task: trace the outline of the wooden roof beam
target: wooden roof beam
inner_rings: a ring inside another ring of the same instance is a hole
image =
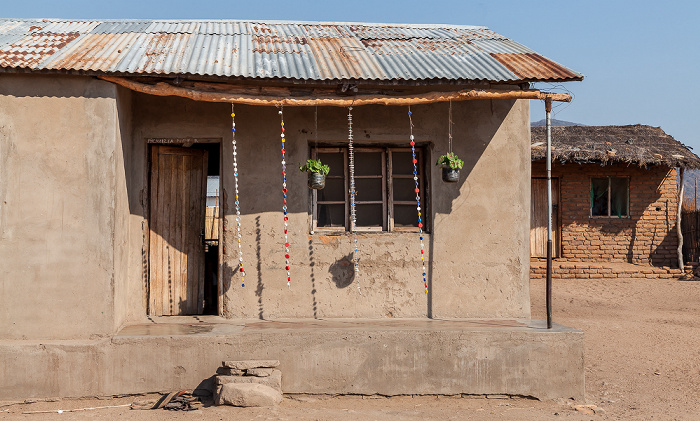
[[[312,97],[297,97],[282,95],[258,95],[217,91],[205,91],[176,86],[163,82],[152,84],[147,84],[124,78],[111,76],[98,76],[100,79],[111,82],[137,92],[159,96],[176,96],[204,102],[215,102],[265,106],[331,106],[342,107],[366,105],[388,105],[395,106],[412,105],[451,101],[459,101],[477,99],[543,99],[550,98],[554,101],[569,102],[573,99],[570,95],[561,93],[544,93],[538,90],[514,90],[510,91],[494,89],[470,89],[448,92],[431,92],[409,95],[396,96],[382,95],[356,95],[352,96],[316,95]]]

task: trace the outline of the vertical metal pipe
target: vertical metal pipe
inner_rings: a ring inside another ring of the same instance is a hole
[[[552,313],[551,300],[552,278],[552,188],[551,165],[551,118],[552,98],[545,98],[546,116],[546,136],[547,140],[546,151],[547,190],[547,212],[548,216],[547,223],[547,257],[546,280],[546,302],[547,324],[548,329],[552,329]]]

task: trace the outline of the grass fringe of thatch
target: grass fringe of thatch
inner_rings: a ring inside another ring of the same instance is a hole
[[[574,126],[552,127],[552,161],[580,163],[597,163],[604,165],[615,163],[624,163],[641,166],[658,165],[696,169],[700,168],[700,159],[689,148],[666,133],[660,128],[643,125],[631,125],[627,126]],[[533,161],[544,159],[546,152],[546,127],[531,127],[531,157]]]

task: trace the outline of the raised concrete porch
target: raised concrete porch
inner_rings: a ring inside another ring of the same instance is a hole
[[[111,338],[80,341],[0,341],[0,395],[5,399],[22,399],[30,397],[71,397],[212,388],[211,379],[223,360],[276,359],[281,361],[282,385],[284,393],[393,395],[412,394],[501,394],[531,396],[543,399],[584,397],[584,355],[583,332],[557,324],[549,331],[541,320],[481,320],[390,319],[374,320],[341,319],[323,320],[229,320],[212,316],[150,318],[148,322],[127,326]]]

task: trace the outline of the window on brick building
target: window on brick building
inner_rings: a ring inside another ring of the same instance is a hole
[[[418,220],[411,148],[389,147],[354,147],[356,198],[357,231],[397,231],[408,230],[413,231],[417,228]],[[330,172],[326,178],[325,189],[313,191],[313,229],[351,230],[349,189],[348,148],[344,147],[320,147],[312,149],[312,156],[330,166]],[[424,228],[426,225],[426,198],[424,168],[424,148],[417,148],[417,174],[421,195],[421,211]]]
[[[591,196],[591,216],[598,217],[618,217],[620,218],[629,216],[629,177],[592,177],[590,194]]]

